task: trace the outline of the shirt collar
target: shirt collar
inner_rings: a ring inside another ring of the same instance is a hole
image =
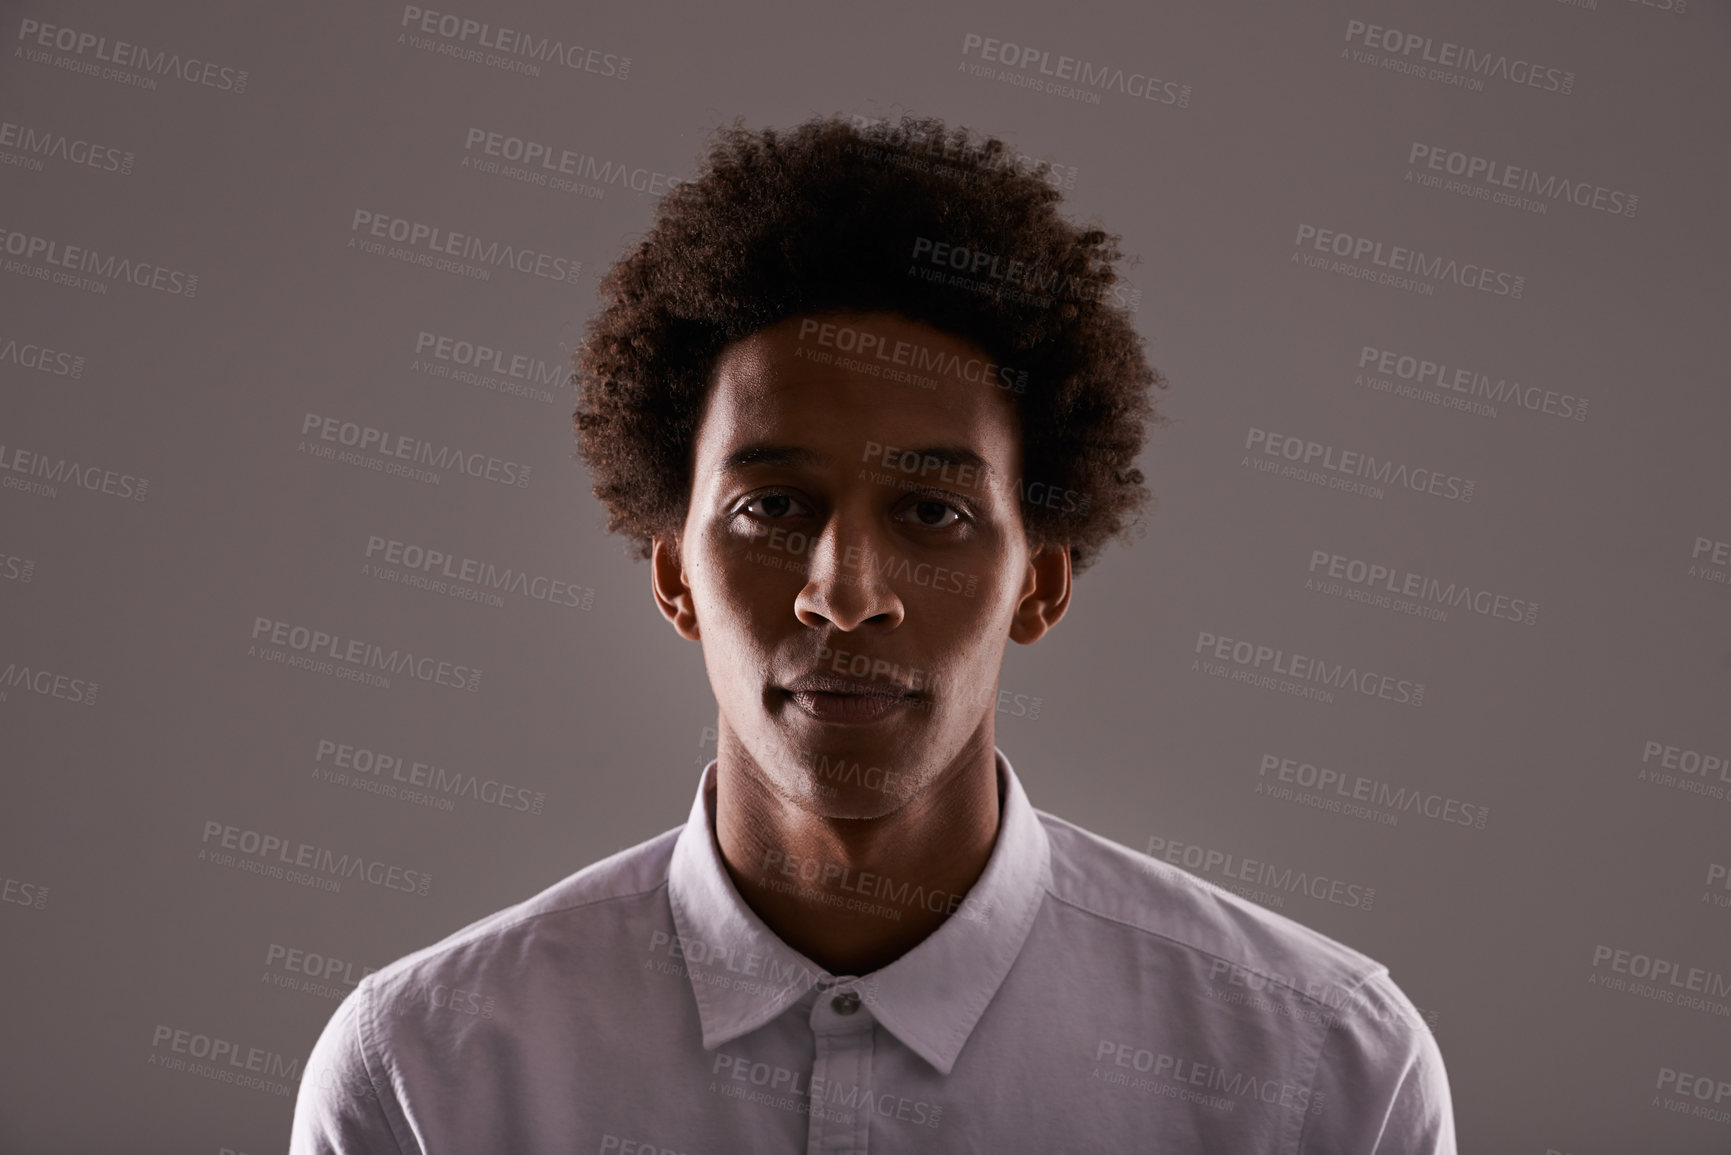
[[[998,837],[984,870],[957,911],[912,950],[872,974],[839,984],[857,989],[879,1024],[946,1076],[979,1019],[1022,949],[1052,878],[1048,838],[1006,756],[993,747],[1001,800]],[[770,1022],[811,990],[836,984],[836,978],[780,940],[743,901],[725,868],[714,832],[716,760],[705,767],[687,824],[676,841],[669,870],[668,895],[701,1021],[704,1049],[711,1050]]]

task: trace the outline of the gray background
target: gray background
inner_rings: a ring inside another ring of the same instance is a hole
[[[699,651],[664,624],[573,458],[566,359],[594,305],[597,275],[647,228],[657,197],[616,183],[589,197],[463,167],[471,128],[543,142],[628,169],[689,176],[713,127],[918,111],[996,134],[1057,167],[1071,213],[1122,235],[1142,333],[1173,385],[1142,465],[1160,502],[1138,541],[1108,549],[1053,635],[1009,654],[1000,685],[1041,707],[999,714],[998,739],[1038,805],[1141,851],[1163,838],[1374,888],[1369,910],[1282,892],[1263,901],[1382,960],[1431,1022],[1450,1068],[1463,1151],[1719,1152],[1731,1145],[1731,1099],[1704,1116],[1658,1086],[1664,1068],[1731,1081],[1731,770],[1657,777],[1648,744],[1731,757],[1731,586],[1710,555],[1731,539],[1725,205],[1731,17],[1713,2],[1226,3],[680,8],[505,3],[441,9],[630,58],[624,78],[544,63],[535,77],[417,47],[400,5],[6,3],[0,75],[0,358],[0,761],[0,980],[0,1151],[273,1151],[286,1144],[294,1072],[342,994],[364,973],[684,819],[715,721]],[[1203,631],[1424,683],[1421,708],[1347,694],[1311,701],[1193,669]],[[299,448],[310,412],[532,466],[526,488],[445,472],[435,485],[317,458]],[[1455,608],[1438,622],[1305,589],[1317,549],[1538,603],[1533,626]],[[1470,504],[1397,488],[1372,499],[1245,465],[1252,427],[1473,479]],[[351,248],[361,209],[583,262],[574,285],[497,268],[480,281]],[[398,675],[383,689],[249,654],[260,617],[483,670],[474,693]],[[1368,345],[1587,400],[1580,421],[1504,404],[1478,416],[1357,381]],[[1519,299],[1431,278],[1419,293],[1296,263],[1306,224],[1523,276]],[[1392,825],[1256,791],[1269,754],[1488,809],[1483,830],[1403,811]],[[443,791],[447,810],[319,779],[320,740],[372,749],[545,795],[538,814]],[[375,535],[582,587],[588,609],[512,593],[489,605],[363,573]],[[1639,197],[1632,217],[1541,196],[1543,213],[1407,180],[1415,142]],[[971,73],[970,33],[1190,86],[1184,107],[1099,89],[1082,101]],[[347,877],[333,893],[213,859],[212,821],[432,875],[424,896]],[[1399,72],[1345,33],[1355,19],[1574,74],[1568,94],[1487,77],[1478,89]],[[538,396],[433,376],[414,348],[423,331],[539,360]],[[274,1054],[278,1087],[237,1087],[164,1066],[163,1027]],[[197,275],[190,297],[87,271],[88,284],[56,283],[35,239]],[[1618,950],[1708,972],[1702,1005],[1637,992],[1603,955]],[[228,69],[209,85],[97,58],[118,40]],[[25,450],[47,464],[148,479],[144,501],[31,477]],[[42,48],[30,20],[104,38],[107,47]]]

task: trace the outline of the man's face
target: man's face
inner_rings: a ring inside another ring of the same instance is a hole
[[[889,814],[919,794],[967,753],[991,748],[999,669],[1007,637],[1031,642],[1063,612],[1070,575],[1062,546],[1048,552],[1038,581],[1019,508],[1020,457],[1017,412],[1000,381],[976,370],[994,359],[967,340],[891,314],[831,314],[787,319],[726,347],[717,361],[695,447],[691,497],[676,564],[659,555],[656,565],[688,593],[685,633],[699,638],[726,729],[743,745],[745,769],[786,800],[828,818],[868,818]],[[1051,575],[1060,571],[1062,588],[1056,611],[1028,608],[1053,595]],[[872,374],[872,368],[919,375],[917,381]]]

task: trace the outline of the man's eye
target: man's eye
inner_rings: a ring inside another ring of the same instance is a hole
[[[741,509],[750,513],[753,506],[762,505],[766,507],[760,515],[774,520],[794,511],[789,507],[806,508],[790,495],[776,493],[759,495],[745,504]]]
[[[947,528],[962,520],[962,513],[956,506],[946,501],[928,498],[916,502],[912,508],[916,519],[921,526],[927,528]],[[952,520],[946,521],[940,520],[945,514],[952,515]]]

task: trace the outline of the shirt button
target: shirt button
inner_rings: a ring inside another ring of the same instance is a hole
[[[861,997],[855,992],[850,990],[836,994],[831,1001],[832,1008],[840,1015],[852,1015],[861,1007]]]

